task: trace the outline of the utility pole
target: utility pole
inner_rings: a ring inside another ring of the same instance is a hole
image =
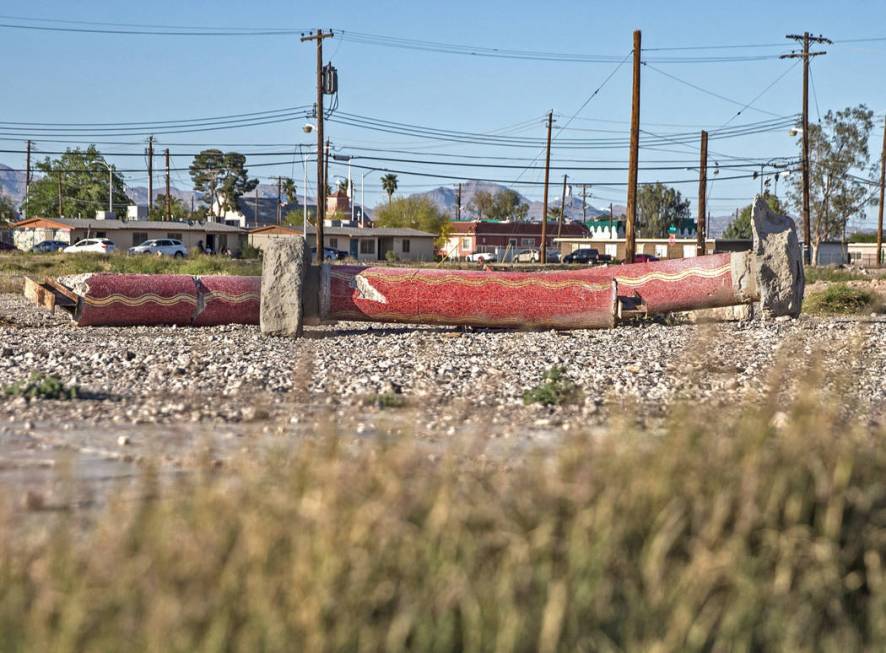
[[[547,265],[547,255],[546,251],[547,231],[548,200],[550,165],[551,141],[551,135],[553,120],[553,111],[549,111],[547,122],[546,156],[544,182],[543,211],[541,225],[541,236],[540,261],[542,265]]]
[[[172,221],[171,204],[171,199],[170,164],[169,149],[165,148],[164,154],[165,162],[165,217],[167,221]]]
[[[149,213],[153,206],[153,143],[154,137],[151,135],[148,140],[147,153],[147,163],[148,185],[148,207]]]
[[[633,263],[636,247],[636,236],[635,231],[637,204],[638,165],[640,106],[641,37],[641,30],[636,30],[633,34],[633,81],[630,144],[627,197],[625,236],[625,263]]]
[[[456,204],[456,221],[459,221],[461,218],[462,192],[462,185],[460,182],[457,187]]]
[[[560,238],[562,230],[563,223],[565,219],[565,204],[567,185],[567,181],[568,175],[564,174],[561,201],[560,213],[559,217],[558,226],[557,238]]]
[[[884,124],[884,131],[883,146],[881,156],[880,196],[878,215],[878,222],[876,244],[875,254],[877,267],[883,266],[883,255],[882,251],[883,241],[884,192],[886,189],[886,124]]]
[[[276,214],[276,224],[280,225],[282,222],[281,217],[282,210],[281,206],[282,194],[282,177],[278,176],[277,179],[277,191]]]
[[[702,256],[706,254],[706,197],[707,175],[708,141],[708,132],[702,129],[701,134],[700,157],[699,180],[698,204],[697,239],[696,256]]]
[[[804,253],[804,260],[807,265],[811,264],[812,245],[811,240],[810,211],[810,197],[809,134],[808,105],[809,73],[809,61],[811,57],[825,55],[826,51],[809,52],[809,43],[832,44],[831,40],[821,36],[811,36],[808,31],[803,34],[788,34],[786,38],[803,43],[803,52],[793,52],[781,56],[782,59],[803,58],[803,64],[802,147],[803,213]]]
[[[316,91],[317,95],[316,104],[317,130],[317,175],[316,248],[316,264],[322,264],[324,257],[324,244],[323,231],[325,216],[325,199],[326,191],[323,149],[324,135],[323,122],[324,118],[323,99],[325,90],[323,76],[323,61],[322,46],[324,38],[332,38],[334,35],[332,31],[326,32],[319,28],[316,33],[301,36],[301,41],[316,41]]]
[[[257,226],[260,224],[259,219],[259,190],[257,185],[254,191],[254,197],[255,225]]]
[[[63,206],[62,196],[63,194],[63,171],[59,169],[58,199],[58,213],[60,218],[64,217],[62,212]]]
[[[582,219],[583,223],[586,222],[587,216],[587,184],[582,184],[582,214],[583,218]]]
[[[26,192],[24,204],[24,218],[28,218],[29,189],[31,178],[31,153],[32,141],[27,139],[26,156]]]

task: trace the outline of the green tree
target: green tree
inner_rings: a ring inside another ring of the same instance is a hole
[[[0,193],[0,228],[4,228],[7,227],[18,219],[18,215],[13,202],[10,198],[1,192]]]
[[[873,111],[861,104],[835,112],[829,110],[819,124],[809,124],[810,172],[810,213],[812,244],[816,250],[821,241],[842,238],[848,220],[853,216],[864,216],[864,206],[877,202],[868,191],[868,184],[874,180],[875,170],[870,165],[868,142],[873,126]],[[794,184],[788,194],[798,214],[802,214],[802,175],[794,175]]]
[[[487,211],[488,217],[499,220],[510,219],[521,220],[528,212],[528,205],[522,201],[521,196],[517,192],[510,189],[503,189],[496,192],[492,199],[491,205]]]
[[[753,205],[749,204],[743,208],[733,220],[729,224],[724,231],[723,238],[739,240],[744,239],[751,239],[753,235],[752,228],[752,213]],[[783,214],[785,210],[783,205],[776,196],[766,193],[764,196],[770,208],[777,213]]]
[[[96,148],[91,145],[86,149],[69,149],[57,159],[47,158],[36,164],[36,170],[43,175],[30,185],[28,212],[30,216],[55,217],[76,217],[93,218],[98,210],[106,210],[108,206],[108,169],[106,161]],[[121,214],[132,201],[127,197],[122,177],[114,171],[112,177],[113,208]],[[61,198],[61,211],[59,206]]]
[[[439,244],[445,241],[449,231],[449,220],[429,198],[422,196],[414,196],[410,197],[401,197],[391,201],[388,205],[377,206],[374,212],[374,223],[380,227],[391,227],[412,228],[438,235],[437,242]]]
[[[228,210],[237,206],[237,199],[254,189],[258,184],[258,179],[249,179],[246,167],[246,156],[237,152],[224,153],[220,150],[212,148],[202,151],[195,156],[190,168],[190,174],[196,191],[201,192],[208,205],[210,215],[214,215],[217,206],[222,215]]]
[[[382,187],[388,197],[388,203],[391,204],[393,195],[398,186],[398,179],[396,174],[388,173],[381,178]]]
[[[170,207],[171,219],[175,221],[185,221],[191,218],[189,207],[180,199],[173,196],[170,199]],[[154,206],[150,209],[148,214],[150,220],[162,221],[166,219],[166,198],[165,194],[156,195]]]
[[[495,199],[491,192],[480,190],[475,192],[470,202],[469,207],[478,214],[478,218],[482,219],[485,214],[489,218],[494,209]]]
[[[667,236],[668,227],[672,225],[676,226],[682,219],[691,218],[689,199],[683,198],[680,192],[659,182],[654,184],[641,185],[637,193],[638,235],[644,238],[662,238]]]

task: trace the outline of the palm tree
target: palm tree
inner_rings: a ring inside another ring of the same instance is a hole
[[[282,189],[283,193],[286,197],[288,203],[292,203],[297,202],[297,189],[295,183],[293,179],[287,177],[282,179]]]
[[[383,190],[388,194],[389,206],[391,202],[393,193],[397,190],[398,185],[398,180],[397,175],[390,173],[383,176],[381,179]]]

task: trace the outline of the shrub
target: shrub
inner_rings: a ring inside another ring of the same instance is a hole
[[[55,376],[34,372],[28,380],[8,385],[3,389],[3,394],[8,397],[23,397],[29,400],[36,399],[54,399],[58,400],[75,399],[79,396],[79,386],[66,386]]]
[[[552,367],[544,373],[542,383],[524,392],[523,398],[524,404],[538,403],[548,406],[564,404],[574,399],[577,393],[577,385],[566,376],[565,368],[559,367]]]
[[[864,313],[877,309],[876,297],[873,292],[863,289],[853,288],[841,283],[829,285],[823,292],[811,294],[804,299],[803,309],[806,313],[832,315]]]

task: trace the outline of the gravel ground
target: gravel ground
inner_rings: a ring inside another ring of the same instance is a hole
[[[62,311],[52,316],[15,295],[0,294],[0,388],[26,378],[37,370],[79,386],[87,398],[70,401],[30,401],[0,397],[0,482],[26,477],[43,483],[42,470],[56,470],[63,455],[75,454],[91,481],[132,476],[131,465],[151,457],[185,468],[190,460],[209,455],[221,461],[227,453],[281,445],[325,428],[353,437],[399,428],[435,443],[468,431],[523,444],[554,439],[565,429],[597,426],[618,415],[646,421],[662,417],[675,400],[702,400],[706,408],[733,405],[745,398],[762,397],[774,382],[779,390],[791,390],[775,374],[786,369],[786,378],[804,377],[813,365],[823,368],[823,382],[852,389],[860,419],[880,421],[886,409],[886,319],[804,318],[789,321],[704,324],[646,324],[599,331],[537,332],[403,327],[350,323],[309,329],[301,341],[262,338],[257,327],[231,326],[198,329],[158,327],[76,328]],[[537,385],[551,366],[562,366],[581,391],[579,401],[554,409],[523,405],[523,392]],[[407,407],[380,411],[372,399],[380,393],[401,394]]]

